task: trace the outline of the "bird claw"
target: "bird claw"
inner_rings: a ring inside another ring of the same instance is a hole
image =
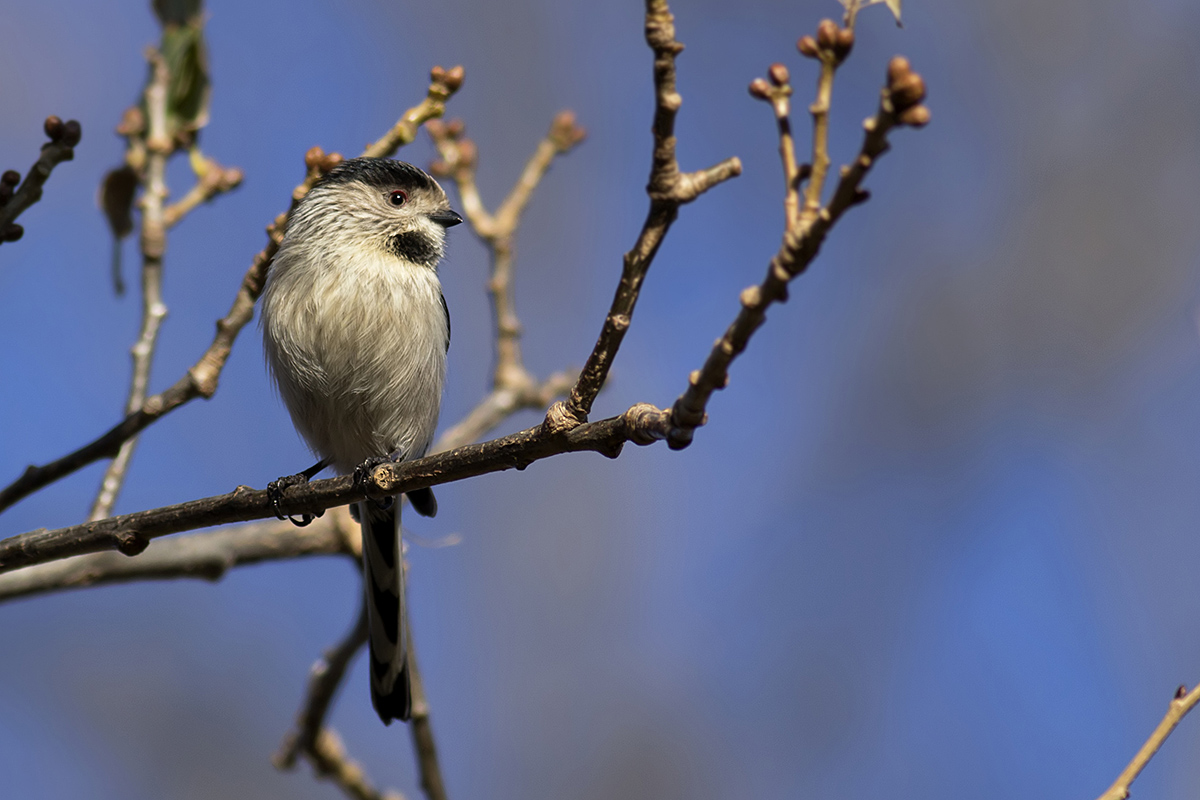
[[[276,480],[269,483],[267,487],[267,494],[278,519],[291,521],[296,527],[305,527],[309,525],[317,518],[323,516],[323,511],[314,515],[305,512],[299,519],[293,516],[283,513],[280,504],[286,489],[292,486],[306,484],[309,480],[309,475],[303,472],[288,476],[283,476]]]

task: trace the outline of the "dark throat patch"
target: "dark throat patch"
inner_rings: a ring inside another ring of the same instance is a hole
[[[438,247],[432,238],[424,232],[416,231],[412,231],[395,235],[389,242],[390,250],[397,256],[408,261],[431,268],[435,266],[440,254]]]

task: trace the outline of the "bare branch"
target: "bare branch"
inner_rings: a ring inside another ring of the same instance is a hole
[[[458,187],[466,216],[472,228],[488,248],[492,266],[489,287],[497,330],[496,344],[497,353],[493,390],[515,390],[533,397],[534,381],[524,366],[519,344],[522,329],[515,312],[512,284],[512,267],[515,235],[522,212],[555,156],[566,153],[585,138],[585,131],[577,125],[571,112],[563,111],[556,116],[546,137],[540,142],[515,185],[493,216],[486,210],[479,195],[475,179],[477,148],[471,140],[464,138],[464,127],[459,120],[443,125],[434,120],[426,126],[443,159],[432,166],[435,174],[452,176]]]
[[[882,91],[878,113],[864,123],[865,135],[859,155],[851,165],[842,168],[840,181],[829,204],[815,213],[809,213],[806,202],[795,224],[788,227],[780,249],[772,260],[762,284],[745,289],[740,296],[742,308],[733,323],[716,343],[701,369],[691,373],[687,390],[677,399],[670,413],[672,427],[667,442],[672,449],[683,449],[691,443],[695,429],[707,422],[706,406],[713,392],[727,385],[729,365],[745,348],[754,331],[764,323],[766,310],[772,303],[786,301],[788,283],[803,272],[817,255],[827,233],[846,210],[868,197],[860,185],[877,158],[889,149],[888,132],[897,125],[923,126],[929,119],[929,112],[921,103],[925,96],[924,82],[903,57],[895,57],[889,66],[887,87]]]
[[[430,709],[417,661],[412,634],[412,627],[407,620],[407,603],[405,607],[406,620],[405,624],[408,665],[411,683],[412,703],[410,726],[422,789],[428,800],[447,800],[447,793],[442,775],[430,718]]]
[[[44,130],[50,141],[42,146],[40,156],[27,173],[23,182],[19,173],[12,170],[4,172],[0,179],[0,243],[20,240],[23,234],[23,227],[15,223],[20,214],[42,198],[44,185],[57,164],[74,159],[73,147],[81,140],[81,127],[79,121],[71,120],[64,123],[56,115],[45,119]]]
[[[675,118],[682,101],[676,89],[675,59],[684,46],[675,39],[674,20],[666,0],[646,0],[646,42],[654,52],[654,76],[656,107],[652,129],[654,142],[652,165],[647,191],[650,201],[648,214],[634,247],[624,256],[622,276],[598,339],[569,398],[555,414],[566,426],[586,421],[596,396],[603,385],[631,320],[644,278],[661,242],[675,219],[680,205],[689,202],[714,185],[741,173],[741,162],[735,157],[695,174],[680,173],[676,157]]]
[[[329,780],[333,783],[347,796],[356,800],[404,800],[404,796],[395,791],[381,792],[375,789],[366,777],[361,765],[349,758],[339,736],[331,728],[323,728],[317,738],[311,753],[315,773],[317,777]]]
[[[217,581],[231,568],[268,561],[338,554],[355,555],[360,531],[344,509],[336,509],[311,526],[298,528],[285,521],[272,520],[235,526],[165,539],[133,560],[117,552],[95,553],[44,564],[0,575],[0,602],[49,592],[138,581],[187,578]]]
[[[501,438],[402,463],[379,465],[365,482],[366,490],[356,487],[353,476],[341,476],[290,488],[279,507],[285,515],[313,514],[368,497],[376,499],[498,471],[524,467],[540,459],[566,452],[592,451],[616,458],[626,441],[644,445],[666,437],[669,427],[667,413],[649,404],[638,404],[618,416],[564,430],[558,420],[550,420],[558,404],[554,405],[543,424]],[[196,528],[274,517],[276,511],[266,492],[242,486],[227,494],[48,531],[43,529],[0,540],[0,573],[83,553],[117,550],[129,556],[141,553],[153,538]]]
[[[149,128],[145,143],[146,157],[142,180],[144,187],[141,200],[141,234],[143,314],[139,337],[131,349],[133,367],[125,414],[130,414],[138,410],[145,401],[151,367],[160,329],[168,311],[162,296],[162,273],[166,244],[166,227],[164,219],[164,205],[168,196],[165,180],[166,163],[175,148],[167,126],[167,94],[171,77],[166,59],[158,51],[151,49],[146,53],[151,65],[150,77],[143,93]],[[132,437],[125,441],[105,472],[88,518],[93,520],[109,517],[123,482],[138,438]]]
[[[1165,715],[1149,738],[1111,786],[1100,796],[1098,800],[1126,800],[1129,796],[1129,787],[1140,774],[1183,718],[1200,702],[1200,684],[1188,692],[1185,686],[1181,685],[1177,690]]]
[[[780,142],[780,153],[785,180],[785,225],[790,227],[798,220],[800,209],[799,184],[811,173],[811,165],[797,165],[794,141],[790,121],[790,98],[793,92],[786,66],[775,62],[768,70],[768,79],[758,78],[751,82],[749,89],[752,96],[770,103],[776,120]]]
[[[317,748],[321,730],[335,694],[352,659],[368,640],[368,621],[365,604],[360,602],[360,613],[354,626],[338,644],[324,653],[323,658],[317,661],[311,669],[308,687],[295,727],[287,736],[272,760],[277,769],[292,769],[301,754],[309,755],[315,762],[320,758]]]
[[[237,335],[252,318],[254,306],[263,288],[268,267],[282,241],[288,212],[283,212],[267,227],[269,242],[254,258],[228,314],[217,322],[217,333],[208,349],[183,377],[165,391],[150,397],[140,407],[103,435],[64,457],[44,465],[28,467],[20,478],[0,491],[0,512],[32,493],[100,459],[115,456],[123,443],[168,413],[198,397],[210,398],[216,391],[220,375]],[[413,140],[421,123],[444,113],[444,103],[461,84],[462,70],[457,67],[448,71],[435,68],[432,81],[425,99],[407,112],[385,136],[367,148],[366,154],[385,156]],[[310,166],[309,175],[293,192],[292,207],[307,194],[319,176]]]
[[[178,201],[167,206],[164,212],[164,224],[169,229],[175,226],[192,211],[201,205],[210,202],[219,195],[230,191],[240,185],[244,176],[242,170],[236,167],[224,168],[214,160],[197,155],[192,158],[197,180],[191,189]]]

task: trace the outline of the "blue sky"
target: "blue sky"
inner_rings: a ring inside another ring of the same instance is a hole
[[[1200,680],[1195,563],[1200,551],[1200,336],[1197,321],[1200,90],[1193,79],[1200,13],[1188,2],[954,2],[906,3],[904,30],[878,8],[862,15],[855,53],[839,74],[831,128],[835,163],[852,158],[890,57],[903,51],[927,80],[934,123],[921,132],[900,131],[868,182],[873,198],[839,223],[817,262],[754,340],[688,451],[630,447],[616,462],[583,453],[439,489],[439,518],[409,521],[421,541],[460,534],[456,547],[411,547],[411,609],[450,790],[454,796],[691,797],[1090,797],[1102,792],[1157,722],[1176,685]],[[354,154],[422,95],[430,64],[464,64],[468,80],[449,108],[478,143],[483,198],[496,204],[559,108],[574,108],[590,138],[546,176],[519,232],[516,291],[529,367],[541,376],[586,358],[645,210],[652,100],[639,4],[314,2],[208,3],[214,95],[204,152],[247,173],[243,187],[191,216],[170,235],[164,292],[170,308],[150,387],[166,388],[202,353],[274,215],[284,209],[310,145]],[[0,605],[0,794],[23,798],[334,797],[305,772],[277,775],[268,759],[291,722],[309,665],[353,620],[358,579],[340,559],[239,569],[220,583],[144,583]],[[0,2],[5,42],[0,51],[0,167],[27,169],[48,113],[81,120],[85,139],[23,220],[25,239],[0,249],[0,481],[76,447],[119,419],[138,322],[137,297],[113,298],[108,279],[109,236],[94,201],[99,178],[122,155],[113,128],[145,78],[141,49],[158,37],[149,9],[137,4]],[[744,90],[774,60],[792,68],[802,144],[814,69],[793,48],[835,2],[678,3],[681,163],[691,170],[737,154],[745,173],[685,208],[656,260],[598,416],[643,400],[667,406],[736,312],[738,291],[760,279],[781,235],[781,181],[771,115]],[[249,327],[238,341],[216,397],[174,413],[144,435],[117,511],[127,512],[265,483],[310,463],[263,371],[259,334]],[[457,421],[486,391],[491,356],[483,247],[457,227],[442,273],[455,331],[442,424]],[[369,706],[364,665],[357,662],[332,719],[373,780],[417,795],[406,732],[380,726]],[[93,466],[0,515],[0,535],[73,523],[85,514],[101,473]],[[1200,781],[1200,724],[1186,721],[1135,787],[1136,796],[1191,797]],[[426,166],[433,152],[424,138],[401,157]],[[177,196],[190,184],[182,162],[168,176]]]

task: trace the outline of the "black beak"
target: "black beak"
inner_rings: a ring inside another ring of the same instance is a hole
[[[459,214],[452,210],[447,209],[445,210],[436,212],[428,215],[432,221],[446,228],[461,224],[464,220]]]

